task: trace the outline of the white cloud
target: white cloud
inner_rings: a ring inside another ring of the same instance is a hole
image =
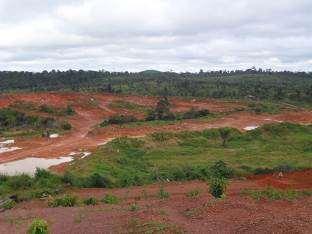
[[[310,15],[312,10],[312,1],[308,0],[269,0],[256,1],[240,0],[235,1],[227,0],[155,0],[151,1],[141,0],[61,0],[0,0],[0,69],[21,70],[66,69],[84,69],[139,70],[151,68],[163,70],[173,69],[177,71],[208,69],[223,69],[247,68],[253,65],[276,69],[311,70],[312,48],[312,19]]]

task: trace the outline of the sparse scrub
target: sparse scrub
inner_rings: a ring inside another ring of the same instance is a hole
[[[229,178],[233,177],[234,173],[232,168],[228,167],[226,163],[220,160],[221,161],[217,161],[210,169],[211,173],[213,177],[224,178]]]
[[[312,196],[312,190],[295,190],[289,189],[285,190],[277,189],[272,187],[268,187],[268,188],[261,190],[245,189],[247,190],[242,191],[242,194],[247,195],[257,200],[267,199],[268,200],[289,200],[289,201],[301,198],[302,197]]]
[[[9,199],[3,203],[0,207],[1,208],[3,208],[5,210],[11,209],[16,206],[16,202],[14,200],[10,199]]]
[[[134,212],[139,210],[140,208],[140,206],[136,203],[132,203],[129,208],[130,211]]]
[[[48,234],[49,232],[48,228],[48,224],[45,220],[41,219],[34,219],[29,228],[28,229],[27,234]]]
[[[117,196],[110,194],[106,194],[104,198],[103,197],[102,202],[104,202],[106,204],[118,204],[119,202],[119,198]]]
[[[222,146],[225,147],[226,147],[226,146],[231,134],[231,129],[229,128],[220,128],[219,131],[220,136],[222,140]]]
[[[67,207],[72,207],[76,205],[77,205],[78,201],[76,196],[65,194],[67,195],[65,195],[61,197],[52,198],[52,200],[50,200],[48,205],[51,207],[60,207],[58,206]]]
[[[159,190],[157,195],[158,197],[159,198],[163,200],[168,199],[170,197],[170,193],[165,190],[163,186],[161,186]]]
[[[179,227],[173,224],[170,224],[157,221],[148,221],[136,219],[131,219],[127,224],[125,228],[126,232],[130,234],[147,233],[145,234],[154,233],[164,233],[177,234],[181,234],[185,233],[182,228]]]
[[[200,193],[200,190],[198,189],[193,189],[195,190],[190,190],[192,191],[187,192],[186,196],[190,198],[195,198],[199,197]]]
[[[97,204],[97,199],[93,197],[90,197],[85,199],[84,198],[83,203],[88,206],[91,205],[93,206]]]
[[[225,178],[222,178],[214,177],[209,180],[209,190],[212,195],[216,198],[218,199],[223,197],[225,194],[226,189],[227,185],[227,182]]]
[[[109,125],[116,124],[120,125],[128,123],[136,122],[139,120],[135,117],[130,115],[114,115],[116,116],[112,116],[107,119],[104,120],[100,125],[101,127],[105,127]]]

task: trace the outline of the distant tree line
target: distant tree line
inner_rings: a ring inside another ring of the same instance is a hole
[[[4,71],[0,72],[0,92],[21,91],[89,91],[146,95],[165,96],[204,97],[235,99],[243,99],[248,98],[258,100],[273,100],[308,103],[312,103],[312,73],[302,72],[290,72],[288,71],[280,72],[251,68],[253,69],[229,71],[213,71],[193,73],[188,73],[160,72],[151,70],[137,73],[125,72],[91,71],[74,70],[62,71],[45,71],[37,73],[31,72],[18,72]]]

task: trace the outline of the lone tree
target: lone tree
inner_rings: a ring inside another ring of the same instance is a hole
[[[231,131],[231,129],[229,128],[221,128],[220,130],[219,128],[219,133],[222,140],[222,146],[225,147],[230,137]]]
[[[175,119],[175,115],[171,112],[170,111],[170,107],[171,105],[167,97],[163,97],[163,98],[159,100],[155,108],[152,112],[150,112],[146,119],[147,121],[156,120],[171,120]]]

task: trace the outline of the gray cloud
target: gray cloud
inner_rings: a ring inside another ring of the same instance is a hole
[[[246,0],[231,1],[227,0],[155,0],[151,1],[141,0],[75,0],[0,0],[0,70],[20,70],[67,69],[91,69],[126,70],[135,71],[153,68],[163,70],[173,69],[177,71],[196,71],[200,69],[243,69],[253,66],[283,70],[311,70],[312,62],[312,1],[308,0],[261,0],[250,1]]]

